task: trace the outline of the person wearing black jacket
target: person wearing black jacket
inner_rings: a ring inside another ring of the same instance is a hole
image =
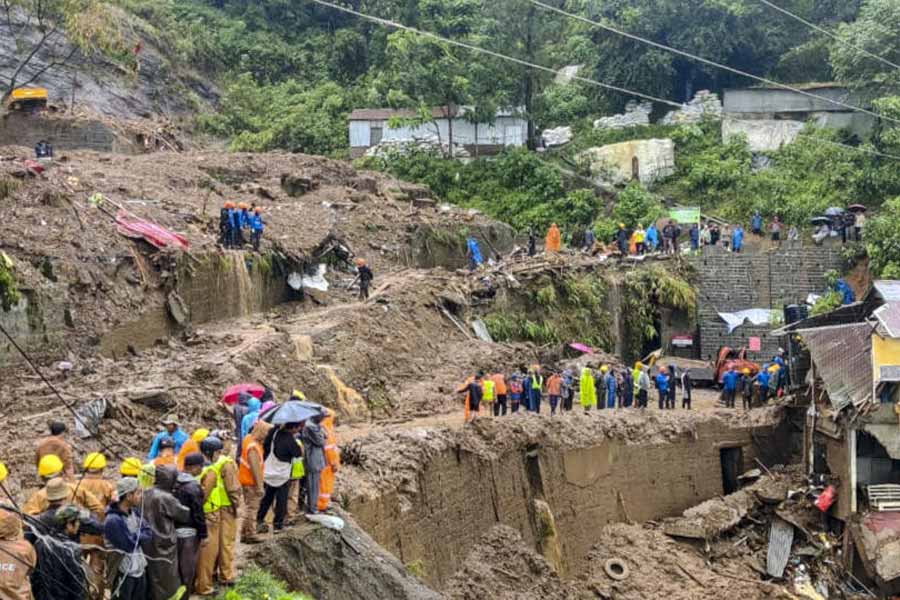
[[[282,530],[285,524],[293,460],[302,458],[302,451],[295,438],[301,427],[301,423],[288,423],[271,429],[267,435],[263,444],[264,456],[264,493],[257,516],[257,533],[266,533],[265,519],[274,502],[275,510],[273,525],[276,531]]]
[[[187,590],[185,597],[189,597],[194,591],[194,583],[200,546],[203,540],[207,538],[207,528],[205,512],[203,508],[204,500],[204,492],[197,478],[201,474],[204,464],[203,456],[199,452],[186,455],[184,463],[185,471],[178,474],[175,488],[173,493],[176,499],[190,511],[189,523],[176,529],[180,580]]]
[[[102,526],[85,510],[75,505],[52,502],[50,508],[36,517],[33,527],[38,530],[38,536],[31,527],[24,537],[35,546],[38,560],[31,577],[32,590],[35,600],[83,600],[88,597],[88,585],[79,541],[81,533],[92,535],[103,535]]]

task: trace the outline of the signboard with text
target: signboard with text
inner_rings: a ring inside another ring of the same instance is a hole
[[[683,207],[670,209],[669,218],[680,224],[687,224],[700,223],[701,219],[701,209],[698,207]]]

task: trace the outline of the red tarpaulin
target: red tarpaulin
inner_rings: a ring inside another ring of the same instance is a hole
[[[571,348],[586,354],[594,354],[594,349],[584,344],[580,343],[570,343],[569,345]]]
[[[242,392],[247,393],[257,398],[261,398],[265,392],[265,388],[261,385],[250,383],[244,383],[235,385],[227,389],[223,395],[221,401],[226,404],[232,405],[238,402],[239,396]]]
[[[186,251],[189,247],[189,242],[185,237],[170,231],[154,223],[128,215],[124,211],[120,211],[116,217],[117,228],[119,233],[129,238],[142,238],[157,248],[176,247]]]

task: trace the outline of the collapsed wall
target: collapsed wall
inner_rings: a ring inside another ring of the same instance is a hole
[[[584,569],[598,529],[609,523],[647,520],[674,515],[704,500],[731,491],[738,474],[756,465],[756,458],[767,464],[788,462],[789,431],[783,423],[781,410],[773,408],[740,415],[660,414],[625,411],[569,415],[552,419],[536,419],[523,414],[506,419],[481,419],[462,431],[436,430],[384,433],[357,440],[344,451],[346,466],[339,481],[343,505],[375,540],[406,564],[416,564],[426,582],[442,590],[483,534],[500,523],[519,531],[526,543],[548,556],[558,551],[562,575],[573,575]],[[550,536],[539,503],[546,503],[555,523]]]

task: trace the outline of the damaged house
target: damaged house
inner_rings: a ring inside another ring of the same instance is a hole
[[[884,594],[900,593],[900,420],[900,281],[877,281],[861,301],[792,324],[779,330],[775,335],[788,335],[807,353],[810,367],[805,379],[809,385],[809,399],[804,438],[804,462],[813,477],[831,477],[837,496],[828,513],[834,529],[843,531],[844,553],[847,568],[859,578],[869,581]]]

